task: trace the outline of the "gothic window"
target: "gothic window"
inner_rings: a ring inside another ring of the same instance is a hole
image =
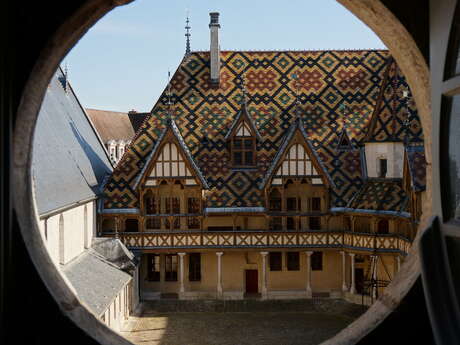
[[[313,254],[311,256],[311,269],[314,271],[322,271],[323,269],[323,253],[321,252],[313,252]]]
[[[161,219],[156,217],[149,217],[146,222],[146,226],[147,230],[157,230],[161,229]]]
[[[300,199],[299,199],[295,197],[288,197],[286,201],[287,211],[297,211],[301,208],[297,206],[300,204]]]
[[[193,197],[189,197],[187,200],[187,212],[190,214],[196,214],[200,213],[200,203],[199,198]],[[198,217],[188,217],[187,220],[187,225],[189,229],[198,229],[200,228],[200,224],[199,219]]]
[[[177,197],[173,197],[172,199],[171,197],[172,207],[172,212],[173,214],[177,214],[181,213],[180,206],[180,199]]]
[[[201,279],[201,257],[200,253],[191,253],[189,256],[189,281],[200,281]]]
[[[282,230],[282,217],[271,217],[269,226],[270,230],[272,230],[277,231]]]
[[[377,231],[378,234],[388,234],[389,232],[389,224],[388,220],[384,219],[383,219],[378,222]]]
[[[281,196],[278,190],[275,189],[271,191],[269,199],[269,207],[270,211],[280,211],[283,209],[282,208]]]
[[[128,232],[138,232],[138,220],[136,219],[126,219],[125,224],[125,231]]]
[[[144,202],[145,203],[144,205],[146,214],[157,214],[158,212],[157,205],[157,201],[155,197],[153,196],[151,192],[148,192],[145,197]]]
[[[165,281],[177,281],[178,273],[178,256],[174,254],[168,254],[166,255],[165,256]]]
[[[281,271],[282,269],[282,253],[280,252],[270,252],[269,255],[269,259],[270,271]]]
[[[311,211],[316,212],[320,212],[321,210],[321,198],[319,197],[312,197],[311,200]]]
[[[312,230],[320,230],[321,228],[321,222],[320,217],[309,217],[309,229]]]
[[[160,255],[156,254],[149,254],[147,255],[148,265],[147,280],[152,281],[160,281]]]
[[[295,218],[293,217],[287,217],[287,230],[296,230],[296,225]]]
[[[232,139],[231,143],[232,165],[235,167],[240,167],[255,166],[255,159],[256,143],[254,137],[243,137],[237,136]]]
[[[290,271],[296,271],[300,270],[300,263],[299,256],[299,252],[288,252],[286,253],[287,259],[287,270]]]

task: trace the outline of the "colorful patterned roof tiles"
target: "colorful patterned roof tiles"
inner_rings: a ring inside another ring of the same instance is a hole
[[[362,187],[360,144],[364,141],[375,106],[381,94],[390,95],[408,88],[397,67],[390,70],[388,66],[395,66],[386,50],[357,50],[351,51],[274,51],[255,52],[221,51],[220,83],[218,87],[211,85],[209,78],[209,52],[193,52],[183,60],[171,80],[171,99],[174,111],[173,117],[183,139],[209,186],[207,207],[263,207],[263,193],[259,187],[282,143],[287,131],[295,121],[298,101],[305,134],[332,180],[331,199],[333,206],[344,207]],[[105,208],[138,208],[137,192],[133,191],[136,179],[167,123],[168,96],[166,90],[152,109],[150,117],[144,122],[106,186]],[[243,99],[242,84],[244,78],[246,93],[246,110],[261,137],[257,142],[257,167],[248,170],[232,169],[225,137],[242,106]],[[423,141],[421,129],[415,108],[411,102],[412,141]],[[389,109],[398,109],[401,120],[407,105],[393,103],[398,100],[389,96],[388,100],[379,104],[388,104]],[[348,150],[338,150],[339,139],[344,128],[353,147]],[[401,131],[383,130],[383,133],[396,133],[400,136]],[[379,91],[387,79],[385,94]],[[381,122],[387,126],[393,125],[394,120]],[[388,75],[398,82],[388,84]],[[397,87],[397,91],[392,92],[391,87]]]

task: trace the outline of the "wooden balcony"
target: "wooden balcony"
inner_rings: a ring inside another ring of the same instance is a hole
[[[130,249],[139,250],[201,249],[244,249],[283,248],[313,249],[318,248],[328,248],[349,249],[368,252],[393,253],[407,254],[411,244],[410,240],[397,234],[381,234],[357,233],[342,231],[276,231],[260,230],[226,231],[215,232],[209,231],[202,231],[183,230],[179,231],[130,232],[109,232],[103,233],[102,236],[117,237]]]

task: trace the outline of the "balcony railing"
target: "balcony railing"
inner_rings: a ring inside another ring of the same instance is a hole
[[[194,249],[257,248],[335,248],[352,249],[357,250],[407,254],[411,244],[410,240],[398,234],[380,234],[360,233],[344,231],[279,231],[257,230],[227,231],[207,231],[180,230],[176,231],[134,232],[105,232],[101,236],[118,237],[129,249]]]

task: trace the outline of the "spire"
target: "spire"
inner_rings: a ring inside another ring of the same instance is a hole
[[[245,84],[245,75],[243,72],[241,87],[242,85],[242,105],[245,106],[246,106],[247,100],[246,95],[247,97],[247,92]]]
[[[298,82],[298,77],[297,73],[293,73],[292,76],[292,77],[295,81],[294,82],[295,88],[295,92],[291,92],[292,94],[295,98],[295,118],[296,120],[301,119],[302,110],[301,110],[300,91],[300,86]]]
[[[191,27],[189,23],[190,23],[189,18],[189,12],[187,9],[186,24],[185,28],[186,30],[185,36],[186,38],[186,48],[185,55],[186,57],[190,55],[191,51],[190,44],[190,39],[191,35],[190,31]]]
[[[170,80],[171,74],[169,70],[168,71],[168,76],[167,80],[168,80],[167,90],[166,95],[167,93],[167,105],[168,121],[172,119],[171,106],[172,106],[171,95],[171,85]]]

